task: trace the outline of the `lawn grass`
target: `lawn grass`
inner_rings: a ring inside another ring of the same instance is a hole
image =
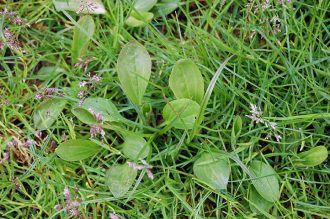
[[[71,63],[71,44],[74,26],[80,16],[73,12],[57,12],[51,0],[27,1],[0,1],[0,10],[6,8],[16,12],[30,23],[31,27],[9,26],[22,43],[23,55],[8,48],[0,51],[0,152],[1,158],[14,138],[23,142],[30,138],[38,143],[16,153],[11,149],[9,160],[0,165],[0,217],[5,218],[70,218],[64,210],[56,210],[55,205],[65,205],[64,188],[68,186],[72,196],[81,201],[80,212],[84,218],[109,218],[110,213],[125,218],[330,218],[330,171],[329,160],[313,167],[297,167],[294,162],[298,153],[319,146],[326,146],[329,151],[330,135],[330,41],[330,1],[318,1],[272,1],[269,8],[262,10],[263,1],[254,1],[250,11],[245,1],[191,0],[183,1],[179,8],[167,16],[155,19],[145,27],[131,28],[124,24],[132,5],[131,1],[103,0],[107,13],[103,15],[93,15],[96,28],[87,56],[97,58],[88,66],[88,71],[94,71],[103,78],[100,84],[87,92],[90,97],[102,97],[110,99],[125,117],[134,122],[126,128],[142,135],[150,142],[152,150],[146,159],[153,167],[154,180],[147,179],[145,171],[139,173],[130,191],[120,198],[114,198],[104,181],[105,172],[111,165],[126,162],[118,147],[123,142],[116,132],[107,129],[104,140],[108,148],[87,159],[75,162],[62,161],[54,152],[54,148],[68,139],[89,138],[89,127],[80,122],[70,111],[72,105],[78,102],[79,82],[87,79],[87,75]],[[232,55],[216,82],[206,108],[203,121],[193,139],[189,139],[191,132],[172,128],[156,136],[150,127],[161,131],[162,108],[175,97],[168,86],[168,78],[176,61],[183,58],[189,58],[197,64],[202,73],[207,87],[220,66]],[[145,46],[152,59],[152,74],[144,99],[144,104],[153,107],[150,113],[137,113],[135,105],[130,102],[122,91],[116,69],[117,58],[122,46],[134,39]],[[261,160],[273,167],[278,175],[281,196],[270,211],[259,215],[250,210],[248,195],[251,180],[245,169],[253,159]],[[227,190],[219,191],[206,184],[193,174],[193,164],[202,152],[213,150],[222,151],[231,156],[231,172]],[[34,97],[46,87],[57,88],[69,102],[52,127],[42,132],[42,140],[37,138],[32,116],[40,102]],[[277,129],[282,138],[279,143],[274,138],[264,140],[270,129],[255,123],[245,116],[249,114],[251,103],[259,106],[263,112],[264,118],[277,123]],[[241,116],[243,123],[241,134],[233,146],[231,140],[232,127],[235,116]],[[64,71],[52,77],[42,78],[37,74],[43,66],[56,66]],[[276,32],[271,20],[276,15],[280,20],[280,32]],[[2,34],[7,24],[1,18]],[[260,9],[254,13],[256,6]]]

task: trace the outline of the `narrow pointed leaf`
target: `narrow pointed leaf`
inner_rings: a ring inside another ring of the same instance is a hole
[[[146,90],[151,73],[151,59],[148,53],[144,47],[140,44],[136,42],[131,42],[124,46],[124,47],[121,51],[118,58],[117,66],[118,76],[121,83],[123,89],[128,98],[135,104],[140,105],[142,102],[143,97]]]
[[[203,153],[199,159],[195,161],[193,168],[194,174],[201,180],[212,187],[217,190],[222,190],[227,188],[227,186],[231,170],[230,166],[229,159],[223,155],[219,153],[211,152],[213,153]]]
[[[255,175],[255,179],[251,179],[254,186],[257,191],[263,198],[272,203],[278,200],[280,196],[279,184],[278,182],[277,175],[274,169],[270,166],[260,161],[252,161],[249,167],[249,170]]]
[[[198,130],[204,118],[204,115],[206,108],[216,83],[220,75],[228,61],[232,58],[232,56],[228,58],[220,65],[220,66],[212,78],[207,88],[203,99],[201,105],[201,109],[199,112],[196,120],[190,135],[189,141],[191,141],[198,132]]]
[[[242,128],[242,120],[240,116],[236,116],[234,119],[233,123],[233,127],[232,131],[234,136],[237,137],[240,135]]]
[[[236,116],[234,119],[233,124],[231,135],[231,144],[233,147],[236,143],[236,141],[239,137],[241,132],[242,126],[242,120],[240,116]]]
[[[94,155],[100,150],[101,146],[89,140],[82,140],[74,139],[65,142],[59,145],[55,152],[61,159],[68,161],[77,161],[85,159]]]
[[[90,15],[85,15],[78,20],[78,26],[74,27],[74,31],[72,43],[71,54],[72,62],[75,63],[77,62],[78,58],[82,58],[82,57],[86,56],[89,43],[94,33],[95,29],[95,25],[93,19]]]
[[[169,79],[169,85],[173,92],[176,98],[185,98],[193,100],[200,104],[203,98],[204,94],[204,80],[200,71],[196,64],[192,61],[187,59],[182,59],[177,62],[174,66]]]
[[[33,115],[33,117],[34,127],[40,130],[49,129],[58,118],[60,114],[63,110],[67,102],[67,101],[63,99],[59,99],[53,98],[55,99],[50,99],[43,102],[38,106]]]
[[[121,165],[118,165],[112,166],[107,170],[105,178],[105,181],[114,197],[118,198],[121,197],[126,194],[133,184],[137,175],[137,171],[132,168],[127,165],[129,164],[125,164]]]
[[[149,146],[144,138],[134,133],[130,133],[125,135],[125,141],[122,145],[122,151],[124,154],[126,156],[132,160],[136,160],[143,159],[147,156],[150,150],[150,146]]]
[[[200,109],[200,107],[198,103],[192,100],[188,99],[180,99],[169,102],[164,108],[163,111],[163,116],[166,122],[174,127],[178,129],[190,129],[192,128]]]

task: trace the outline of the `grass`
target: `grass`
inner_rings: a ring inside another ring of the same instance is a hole
[[[151,181],[141,171],[129,192],[122,198],[114,198],[104,182],[105,171],[113,164],[123,163],[125,159],[118,149],[122,141],[116,132],[106,130],[107,150],[102,150],[91,158],[77,162],[65,162],[54,153],[54,147],[71,138],[89,137],[89,128],[74,117],[70,110],[73,103],[78,101],[78,83],[87,77],[82,71],[74,67],[70,60],[71,43],[74,25],[79,16],[70,12],[56,12],[51,0],[25,1],[11,1],[3,0],[0,7],[14,10],[32,24],[30,28],[10,27],[22,43],[25,54],[14,53],[8,48],[0,52],[0,155],[6,151],[6,145],[14,138],[21,140],[34,139],[39,144],[16,151],[12,151],[8,161],[0,165],[0,216],[4,218],[69,218],[63,210],[57,211],[54,206],[65,203],[63,190],[66,186],[82,203],[80,210],[84,218],[109,218],[110,212],[126,218],[330,218],[330,171],[329,160],[313,167],[297,167],[294,163],[297,154],[317,146],[326,146],[329,150],[330,136],[330,75],[329,71],[330,1],[294,1],[283,5],[271,0],[271,7],[266,10],[259,9],[256,13],[250,12],[244,1],[198,0],[183,1],[179,8],[168,16],[155,19],[144,28],[128,28],[124,22],[132,6],[130,1],[103,0],[108,14],[93,16],[97,28],[87,54],[97,58],[89,67],[89,71],[96,71],[103,79],[100,85],[87,92],[89,96],[110,98],[125,117],[134,122],[127,129],[141,133],[139,126],[133,125],[146,121],[146,126],[158,129],[162,118],[160,113],[167,102],[175,98],[168,86],[168,79],[175,61],[184,58],[192,59],[201,70],[207,87],[217,70],[227,57],[232,56],[216,81],[205,111],[204,118],[193,139],[188,139],[191,133],[173,128],[151,140],[152,151],[146,160],[152,165],[155,179]],[[121,89],[116,70],[117,58],[121,48],[133,38],[145,46],[153,59],[152,75],[143,102],[152,106],[152,112],[137,116],[134,105],[129,102]],[[248,191],[252,181],[243,168],[254,159],[259,159],[271,165],[278,175],[281,196],[269,212],[258,215],[249,208]],[[193,172],[193,164],[201,153],[220,149],[235,157],[231,162],[231,174],[226,191],[216,190],[196,177]],[[42,132],[44,140],[37,140],[32,115],[40,102],[34,96],[46,87],[55,87],[65,94],[63,98],[71,101],[50,129]],[[264,140],[268,129],[260,125],[255,125],[245,115],[249,114],[250,103],[260,106],[266,119],[277,122],[282,139],[279,144],[275,139]],[[233,149],[231,145],[231,133],[234,117],[240,115],[243,122],[241,133]],[[38,76],[38,71],[45,66],[56,66],[64,71],[44,79]],[[271,20],[276,15],[280,18],[281,32],[275,33]],[[153,135],[152,131],[144,129],[144,136],[147,140]],[[75,187],[80,188],[77,193],[72,192]],[[263,4],[257,1],[253,5]]]

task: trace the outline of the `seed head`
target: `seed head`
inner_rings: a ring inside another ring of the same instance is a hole
[[[276,134],[274,135],[277,142],[280,142],[282,138],[279,134]]]
[[[4,32],[4,37],[6,40],[6,41],[10,47],[15,49],[17,50],[21,49],[21,43],[17,40],[16,40],[14,35],[7,27]]]
[[[97,75],[93,75],[91,79],[91,81],[99,82],[103,79],[101,77]]]
[[[128,162],[128,166],[134,169],[135,170],[146,170],[147,175],[152,181],[154,178],[154,176],[151,170],[153,167],[146,162],[145,160],[141,160],[142,165],[137,164],[133,162]]]
[[[272,122],[267,119],[263,118],[262,115],[263,113],[260,108],[253,104],[250,104],[251,107],[250,114],[245,116],[249,118],[253,121],[251,122],[259,123],[263,124],[266,128],[272,128],[268,131],[270,131],[265,138],[267,140],[271,138],[273,136],[275,137],[277,142],[280,142],[281,138],[282,137],[278,134],[277,133],[277,124],[276,122]]]
[[[35,144],[35,141],[30,139],[28,139],[23,145],[23,147],[29,148],[30,147]]]
[[[84,92],[83,90],[79,92],[78,95],[79,98],[83,98],[85,95],[85,90]]]
[[[45,96],[41,93],[37,93],[35,96],[35,99],[38,100],[42,100],[44,97]]]
[[[58,204],[53,207],[58,211],[62,210],[62,205]]]
[[[79,87],[85,87],[87,83],[86,81],[82,81],[79,83]]]
[[[9,152],[5,152],[3,153],[3,157],[0,161],[0,164],[2,164],[9,160],[10,154]]]
[[[277,128],[277,123],[275,122],[269,122],[270,127],[274,130]]]
[[[146,169],[147,175],[152,181],[154,178],[154,176],[151,170],[150,169]]]
[[[111,213],[110,215],[110,219],[118,219],[120,218],[116,215]]]
[[[262,117],[262,113],[263,113],[260,108],[260,107],[255,106],[257,105],[250,104],[251,109],[250,112],[252,114],[248,115],[245,115],[249,118],[254,122],[259,123],[264,123],[264,119]]]
[[[142,165],[137,164],[133,162],[128,162],[128,166],[135,170],[143,170],[145,167]]]
[[[44,90],[44,94],[48,95],[52,95],[57,93],[58,91],[58,89],[56,88],[45,88]]]
[[[92,124],[94,125],[91,125],[90,130],[91,137],[94,138],[99,134],[103,137],[105,134],[104,130],[103,129],[100,125],[96,124]]]
[[[98,8],[97,4],[92,1],[88,0],[87,1],[85,0],[81,0],[80,2],[80,6],[78,11],[75,13],[79,14],[84,11],[91,12],[92,12],[98,9]]]
[[[68,188],[66,186],[63,191],[64,197],[65,195],[66,200],[70,200],[70,192]]]

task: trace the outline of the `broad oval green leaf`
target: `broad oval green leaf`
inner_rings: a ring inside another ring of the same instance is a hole
[[[165,16],[171,13],[178,8],[180,4],[180,0],[159,0],[157,4],[153,7],[152,11],[155,15],[157,17],[161,16]]]
[[[140,11],[144,11],[146,12],[153,8],[153,7],[157,2],[157,0],[135,0],[134,6],[135,10]]]
[[[56,10],[59,11],[67,10],[70,11],[78,12],[84,14],[105,14],[106,12],[104,6],[101,1],[102,0],[53,0],[54,5]]]
[[[121,197],[127,193],[130,188],[133,184],[137,175],[137,170],[132,169],[134,168],[129,167],[127,163],[126,164],[120,165],[111,166],[106,172],[105,181],[110,190],[114,197],[118,198]]]
[[[250,186],[249,191],[249,204],[251,211],[252,211],[258,214],[263,212],[261,211],[268,213],[269,209],[273,206],[273,203],[266,200],[259,194],[253,186]]]
[[[182,59],[177,62],[174,66],[169,79],[169,85],[174,94],[177,98],[185,98],[193,100],[200,104],[202,101],[204,94],[204,81],[201,73],[197,66],[193,61],[186,59]]]
[[[147,157],[150,150],[150,145],[148,145],[145,139],[135,133],[129,133],[124,136],[124,142],[122,145],[122,150],[123,154],[129,158],[129,159],[134,160],[145,159],[143,158]]]
[[[174,100],[170,102],[164,107],[163,112],[163,116],[167,123],[178,129],[192,129],[194,123],[199,112],[200,108],[199,104],[196,102],[192,100],[188,99],[177,99],[179,100]]]
[[[322,163],[326,160],[328,156],[328,152],[326,147],[322,146],[318,146],[309,150],[298,154],[299,160],[295,161],[298,166],[303,166],[312,167],[318,165]]]
[[[62,159],[68,161],[77,161],[82,160],[94,155],[100,150],[101,146],[89,140],[72,139],[72,140],[67,141],[62,143],[56,148],[55,153]]]
[[[116,107],[109,99],[97,97],[89,97],[91,98],[86,98],[80,106],[77,107],[83,108],[88,111],[91,112],[99,113],[103,116],[103,121],[116,122],[121,122],[123,118],[118,111]]]
[[[212,187],[217,190],[223,190],[227,188],[227,186],[231,170],[229,161],[228,157],[225,156],[219,153],[212,152],[210,153],[203,153],[199,159],[194,162],[193,168],[194,174],[201,180]]]
[[[81,107],[76,107],[72,109],[72,113],[82,122],[89,125],[97,123],[95,116],[90,112],[86,109]]]
[[[30,77],[32,78],[36,78],[36,79],[45,81],[47,80],[51,80],[60,75],[66,72],[64,69],[57,66],[44,66],[38,71],[37,75]]]
[[[135,104],[140,105],[142,102],[143,97],[146,90],[151,73],[151,65],[152,65],[150,56],[144,47],[140,44],[136,42],[130,42],[124,46],[119,55],[117,65],[118,76],[121,83],[123,89],[125,93],[131,101]]]
[[[57,119],[64,108],[67,102],[67,101],[63,99],[54,98],[45,101],[40,104],[34,112],[33,117],[34,127],[40,130],[42,130],[50,128]]]
[[[78,20],[78,27],[77,25],[74,29],[72,44],[71,53],[72,62],[75,63],[77,62],[78,58],[82,58],[86,55],[89,43],[94,33],[95,29],[95,25],[93,19],[90,15],[85,15]]]
[[[139,12],[135,12],[133,11],[129,17],[127,19],[125,23],[129,26],[132,27],[142,27],[147,25],[153,18],[153,13],[149,12],[145,12],[143,11]]]
[[[252,161],[249,167],[249,170],[255,175],[255,179],[252,179],[252,182],[255,188],[262,197],[268,201],[273,203],[274,202],[278,200],[280,196],[279,183],[278,184],[277,174],[273,168],[269,165],[257,160],[256,161]]]

